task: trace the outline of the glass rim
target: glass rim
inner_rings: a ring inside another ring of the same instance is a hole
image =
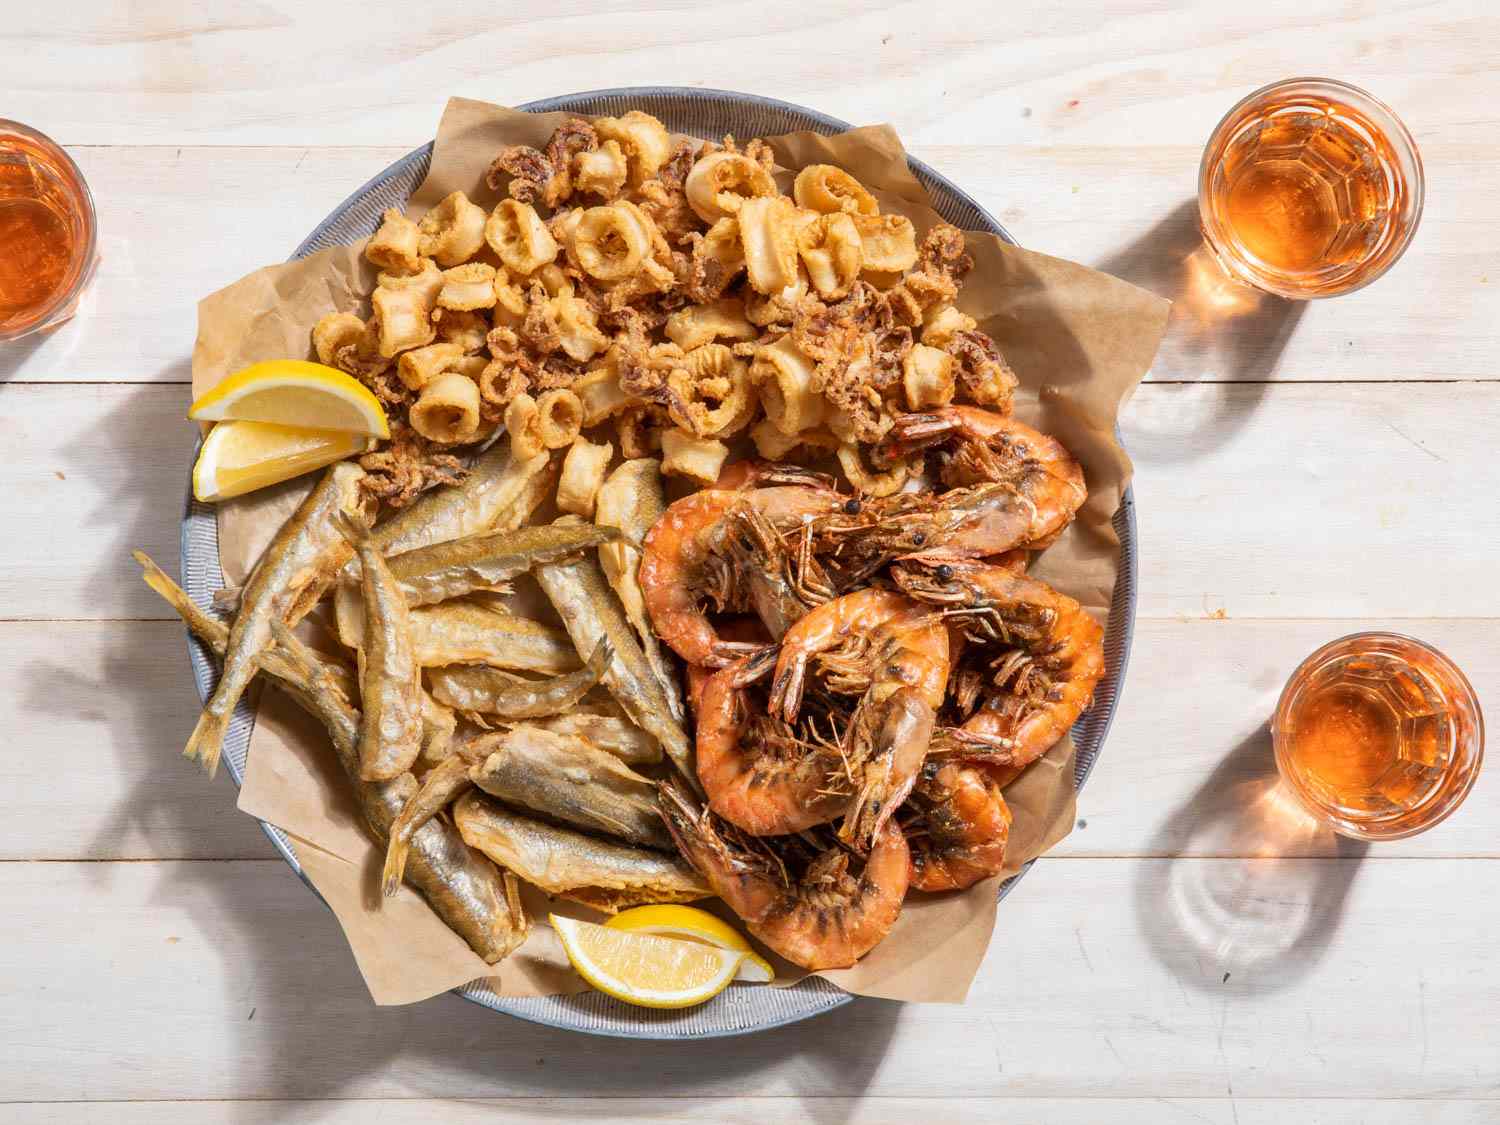
[[[1440,649],[1419,638],[1392,630],[1359,630],[1328,641],[1299,662],[1289,675],[1278,697],[1271,723],[1272,750],[1278,773],[1309,814],[1339,835],[1369,843],[1378,843],[1409,838],[1436,827],[1463,805],[1476,782],[1484,761],[1485,735],[1483,710],[1473,685],[1458,665]],[[1465,704],[1474,721],[1474,744],[1466,775],[1458,786],[1443,797],[1431,817],[1409,828],[1393,832],[1365,831],[1360,822],[1338,816],[1305,794],[1302,787],[1290,778],[1280,727],[1294,697],[1293,686],[1304,671],[1327,660],[1332,652],[1364,639],[1396,641],[1413,646],[1432,658],[1443,672],[1452,675],[1455,700]]]
[[[76,256],[78,267],[69,284],[61,289],[19,333],[0,327],[0,343],[13,341],[49,327],[57,312],[77,300],[92,278],[97,257],[98,219],[96,204],[87,180],[77,163],[59,142],[37,129],[13,119],[0,117],[0,136],[15,134],[34,142],[66,169],[77,188],[84,215],[85,240]]]
[[[1309,75],[1304,75],[1265,84],[1243,96],[1228,109],[1211,130],[1200,158],[1198,181],[1198,205],[1200,226],[1210,249],[1217,258],[1225,253],[1219,248],[1219,224],[1214,222],[1205,204],[1213,169],[1209,159],[1226,128],[1251,104],[1287,89],[1301,88],[1331,95],[1330,100],[1340,101],[1371,118],[1373,123],[1386,133],[1399,158],[1410,161],[1411,173],[1409,188],[1411,215],[1403,230],[1387,251],[1388,259],[1378,271],[1353,285],[1330,292],[1298,292],[1257,279],[1252,282],[1231,269],[1231,276],[1262,291],[1291,300],[1321,300],[1350,294],[1366,287],[1385,275],[1404,255],[1414,238],[1425,209],[1425,172],[1420,152],[1413,135],[1399,115],[1385,102],[1365,89],[1338,79]]]

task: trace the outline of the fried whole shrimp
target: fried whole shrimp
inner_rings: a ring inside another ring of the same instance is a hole
[[[653,627],[663,641],[689,663],[718,669],[750,651],[744,644],[720,640],[703,607],[706,600],[716,601],[720,610],[736,609],[737,592],[746,576],[735,573],[726,535],[730,528],[727,518],[739,505],[749,505],[774,529],[790,528],[806,519],[837,511],[846,500],[826,487],[774,486],[747,493],[714,488],[693,494],[671,504],[646,537],[639,578]]]
[[[919,553],[964,557],[994,556],[1020,546],[1038,550],[1050,544],[1068,526],[1088,495],[1081,466],[1058,441],[1012,418],[958,405],[934,413],[899,417],[877,455],[904,461],[919,449],[937,448],[945,491],[934,493],[901,493],[869,502],[867,520],[839,531],[845,556],[859,562],[858,573],[867,574],[895,559]]]
[[[1012,815],[1002,795],[996,775],[983,764],[930,760],[924,767],[903,812],[914,814],[903,823],[910,851],[910,889],[932,892],[963,889],[1002,871]]]
[[[699,808],[678,785],[661,785],[661,812],[680,851],[757,938],[786,959],[810,970],[849,967],[884,938],[897,920],[908,885],[910,856],[904,836],[893,822],[879,832],[857,876],[850,870],[856,860],[836,845],[818,853],[796,879],[772,852],[750,850],[717,825],[709,810]]]
[[[912,559],[893,569],[894,578],[905,594],[927,604],[943,608],[949,622],[962,622],[970,640],[982,649],[1002,648],[992,665],[991,689],[976,712],[962,725],[961,732],[973,745],[989,747],[988,761],[997,766],[1024,767],[1037,759],[1064,735],[1090,703],[1095,687],[1105,671],[1102,628],[1076,600],[1039,581],[1008,569],[970,560]]]
[[[792,727],[766,715],[753,705],[742,682],[755,674],[751,666],[767,657],[751,655],[711,675],[703,687],[697,710],[697,766],[699,779],[713,811],[747,833],[757,836],[794,833],[835,819],[849,801],[837,785],[843,770],[843,760],[836,743],[800,739]]]
[[[844,769],[856,787],[838,835],[859,847],[873,840],[906,797],[927,754],[936,715],[945,695],[950,665],[949,633],[941,618],[926,607],[892,590],[867,588],[828,602],[801,619],[784,637],[771,688],[770,713],[791,724],[796,721],[803,699],[808,663],[817,655],[829,690],[848,693],[863,692],[843,741]]]

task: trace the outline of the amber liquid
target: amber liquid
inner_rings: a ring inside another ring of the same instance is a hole
[[[1314,803],[1345,819],[1378,821],[1388,829],[1415,822],[1423,810],[1463,779],[1456,776],[1461,769],[1476,769],[1473,725],[1458,697],[1461,688],[1451,664],[1405,639],[1384,635],[1377,641],[1352,644],[1295,675],[1276,721],[1278,748],[1286,778]]]
[[[0,136],[0,333],[8,335],[22,333],[51,314],[87,264],[81,261],[89,218],[75,173],[50,159],[47,152],[22,137]]]
[[[1408,234],[1401,227],[1416,224],[1410,205],[1411,190],[1390,138],[1367,116],[1350,106],[1298,90],[1255,106],[1216,135],[1207,157],[1211,171],[1203,184],[1206,226],[1225,266],[1253,284],[1290,296],[1324,296],[1352,289],[1387,268]]]

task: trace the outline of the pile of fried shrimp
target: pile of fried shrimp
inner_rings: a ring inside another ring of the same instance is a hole
[[[319,359],[364,380],[387,404],[394,436],[382,450],[331,466],[271,542],[223,619],[195,604],[143,554],[146,578],[224,665],[185,753],[214,770],[231,711],[258,672],[270,677],[325,725],[370,834],[385,850],[384,893],[409,885],[488,963],[505,958],[529,932],[519,884],[599,910],[719,897],[771,951],[808,970],[851,966],[891,931],[909,892],[957,892],[1004,870],[1011,817],[1001,789],[1061,739],[1088,706],[1104,668],[1101,628],[1076,601],[1026,573],[1029,561],[1064,533],[1087,496],[1082,468],[1063,445],[1012,416],[1013,375],[995,345],[954,303],[971,262],[959,231],[940,224],[922,238],[846,172],[826,164],[782,174],[764,143],[674,144],[655,117],[569,119],[543,150],[510,146],[495,157],[489,183],[506,197],[489,213],[455,192],[417,222],[390,210],[364,252],[382,269],[368,318],[340,312],[318,322],[311,341]]]

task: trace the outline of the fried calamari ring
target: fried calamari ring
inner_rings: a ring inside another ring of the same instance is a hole
[[[839,445],[837,456],[846,477],[858,493],[876,497],[892,495],[903,487],[910,475],[910,467],[906,461],[898,461],[883,471],[876,471],[866,467],[858,444],[846,442]]]
[[[900,215],[884,215],[868,216],[863,214],[851,216],[860,237],[864,270],[880,273],[905,271],[916,263],[918,254],[915,229],[910,219]]]
[[[591,277],[604,282],[622,281],[639,272],[652,249],[651,233],[643,223],[635,209],[616,204],[586,209],[569,231],[568,255],[576,265]]]
[[[339,348],[358,344],[365,334],[366,326],[364,320],[352,313],[329,313],[318,320],[312,331],[312,342],[319,362],[329,366],[336,366]]]
[[[419,248],[420,236],[418,224],[393,207],[383,213],[381,226],[367,244],[365,250],[366,259],[381,269],[402,273],[415,272],[421,268]]]
[[[575,190],[599,196],[611,201],[624,187],[628,174],[628,161],[618,140],[608,139],[596,150],[579,152],[574,158],[573,171],[573,183]]]
[[[751,287],[765,296],[781,296],[796,286],[799,278],[798,238],[811,213],[801,211],[784,195],[746,199],[736,215]]]
[[[803,226],[798,237],[798,251],[812,286],[826,301],[846,297],[858,277],[863,264],[862,240],[852,219],[846,214],[839,212],[820,215],[817,219]]]
[[[512,457],[519,460],[528,460],[546,451],[546,447],[542,439],[540,417],[537,401],[528,393],[520,393],[512,398],[505,411],[504,424],[510,437]]]
[[[462,191],[455,191],[446,197],[423,216],[419,223],[419,250],[422,255],[433,258],[440,266],[449,267],[459,265],[475,254],[483,246],[486,215],[483,209],[472,203]]]
[[[421,288],[414,287],[395,289],[378,285],[371,298],[374,315],[379,327],[379,353],[388,359],[404,351],[428,344],[435,338],[436,332],[430,317],[436,292],[430,302]]]
[[[793,186],[793,196],[798,206],[822,213],[844,213],[874,216],[879,214],[878,203],[856,178],[837,166],[826,164],[813,164],[805,167],[798,173]]]
[[[627,157],[629,185],[636,187],[655,176],[671,155],[670,137],[663,123],[652,115],[633,109],[620,117],[602,117],[594,119],[592,123],[599,138],[606,141],[614,140]]]
[[[749,374],[749,364],[735,355],[729,347],[721,344],[706,344],[689,352],[681,359],[681,366],[673,369],[668,380],[672,395],[668,406],[669,416],[677,426],[699,438],[731,436],[749,424],[756,412],[757,404]],[[708,400],[717,400],[718,406],[709,406]]]
[[[557,388],[545,392],[536,400],[537,416],[537,432],[545,448],[556,449],[573,444],[582,429],[584,414],[580,399],[569,389]]]
[[[592,519],[594,515],[596,499],[614,452],[611,443],[594,444],[579,436],[574,440],[565,457],[556,488],[556,504],[559,510]]]
[[[485,348],[490,325],[481,312],[452,309],[439,307],[432,314],[432,319],[437,331],[438,340],[459,345],[465,353],[478,353]]]
[[[701,156],[693,165],[683,186],[689,205],[703,222],[710,224],[738,212],[746,200],[754,198],[777,196],[776,185],[767,169],[750,157],[735,152],[720,151]]]
[[[464,350],[460,345],[452,343],[435,343],[401,353],[397,363],[397,373],[404,385],[415,391],[423,390],[429,382],[451,367],[453,363],[464,355]]]
[[[976,321],[950,304],[943,304],[930,309],[924,314],[921,336],[922,343],[941,348],[946,346],[959,331],[974,331],[977,327]]]
[[[744,251],[740,241],[738,222],[734,217],[720,219],[704,234],[692,233],[688,237],[692,245],[690,260],[690,275],[687,287],[688,297],[700,303],[710,302],[718,298],[728,289],[745,265]]]
[[[673,429],[664,432],[661,437],[662,449],[661,472],[666,475],[685,476],[703,485],[710,485],[718,479],[729,450],[726,444],[716,439],[697,437],[683,430]]]
[[[440,309],[459,311],[469,311],[493,307],[496,302],[494,266],[479,262],[471,262],[443,271],[443,285],[435,301]]]
[[[955,394],[954,357],[939,349],[925,344],[915,344],[907,353],[902,366],[902,382],[907,408],[914,412],[934,409],[948,405]]]
[[[819,392],[819,383],[813,361],[794,346],[789,337],[784,336],[773,344],[761,346],[756,351],[750,374],[768,419],[784,434],[791,436],[821,425],[825,420],[827,403]]]
[[[725,297],[711,302],[687,305],[669,315],[664,328],[666,336],[687,352],[720,339],[739,340],[753,340],[759,333],[746,317],[744,302],[736,297]]]
[[[483,225],[483,237],[510,273],[528,275],[554,261],[558,252],[558,246],[547,226],[530,204],[507,198],[498,203]]]
[[[568,292],[562,293],[548,301],[545,307],[554,327],[559,346],[573,360],[580,363],[587,362],[609,347],[610,339],[599,329],[597,315],[589,304]]]
[[[480,403],[478,387],[473,380],[461,374],[450,372],[432,379],[423,389],[420,396],[410,409],[409,421],[413,429],[429,440],[439,444],[458,444],[472,440],[478,432],[480,423]]]

